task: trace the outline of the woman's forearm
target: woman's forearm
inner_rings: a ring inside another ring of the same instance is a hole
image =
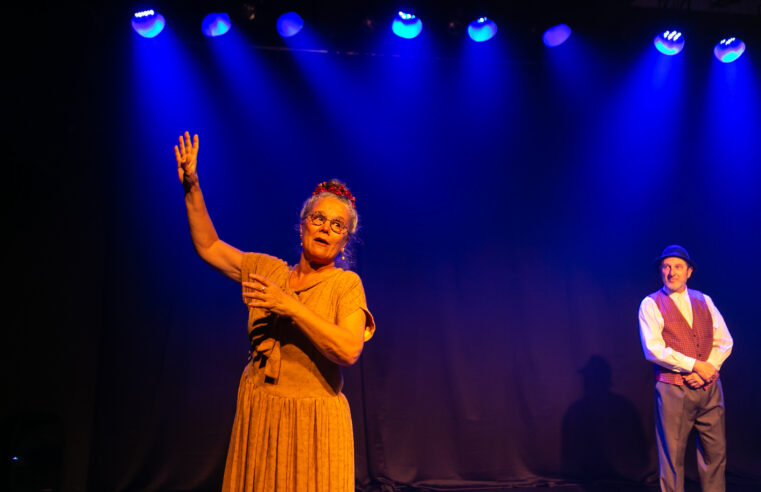
[[[191,237],[195,250],[202,259],[214,268],[229,278],[237,282],[241,282],[241,274],[240,267],[243,253],[232,246],[219,239],[209,214],[198,182],[196,181],[190,185],[186,184],[185,202]]]
[[[219,239],[210,217],[198,182],[197,181],[190,186],[186,186],[185,201],[191,237],[194,246],[199,255],[203,256],[203,252],[211,247],[215,241]]]
[[[336,364],[347,366],[356,362],[362,351],[364,340],[364,334],[365,316],[363,311],[359,310],[337,324],[328,322],[295,299],[294,303],[289,310],[289,315],[323,355]]]

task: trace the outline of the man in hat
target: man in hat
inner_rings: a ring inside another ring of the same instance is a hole
[[[682,492],[684,488],[684,466],[686,442],[692,428],[696,429],[698,438],[697,455],[699,475],[703,492],[725,491],[726,454],[723,394],[718,370],[731,352],[733,342],[724,320],[709,296],[685,286],[696,268],[686,250],[678,245],[669,245],[654,262],[661,275],[663,287],[643,300],[639,310],[640,335],[645,358],[655,364],[655,416],[661,491],[667,492]]]

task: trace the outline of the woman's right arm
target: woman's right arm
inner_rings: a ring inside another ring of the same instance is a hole
[[[184,135],[179,137],[179,146],[174,146],[178,169],[178,176],[185,189],[185,201],[191,236],[195,250],[204,261],[223,274],[236,282],[241,282],[241,263],[243,252],[219,239],[207,210],[198,181],[197,173],[198,135],[194,135],[192,142],[188,131]]]

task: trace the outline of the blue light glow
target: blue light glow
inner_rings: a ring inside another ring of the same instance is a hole
[[[136,33],[145,38],[153,38],[160,34],[164,28],[166,23],[164,18],[161,14],[151,10],[146,10],[134,14],[131,21],[132,26]]]
[[[209,37],[215,37],[224,35],[231,29],[231,22],[228,13],[209,13],[203,18],[201,29],[204,34]]]
[[[491,20],[485,17],[480,17],[469,24],[467,28],[468,35],[473,41],[480,42],[484,42],[493,38],[497,33],[497,25]]]
[[[724,63],[730,63],[738,59],[745,51],[745,43],[737,38],[732,37],[724,39],[717,43],[714,49],[714,54],[718,60]]]
[[[292,37],[299,33],[302,29],[304,24],[303,20],[296,12],[287,12],[278,17],[276,25],[278,33],[284,38]]]
[[[681,32],[674,30],[672,31],[666,31],[657,35],[654,39],[653,43],[657,50],[665,55],[672,56],[681,52],[684,47],[685,41],[684,37]]]
[[[399,11],[392,23],[392,31],[398,36],[407,39],[412,39],[416,37],[421,33],[423,26],[422,21],[412,14]]]
[[[556,47],[562,45],[570,36],[572,32],[571,28],[565,24],[560,24],[549,28],[545,31],[542,38],[544,43],[547,47]]]

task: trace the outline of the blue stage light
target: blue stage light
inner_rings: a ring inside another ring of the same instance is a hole
[[[497,25],[491,20],[485,17],[480,17],[469,24],[467,28],[468,35],[473,41],[480,42],[484,42],[493,38],[497,32]]]
[[[284,38],[292,37],[299,33],[302,29],[304,24],[303,20],[296,12],[288,12],[279,16],[276,25],[278,33]]]
[[[399,11],[397,15],[392,22],[392,31],[398,36],[407,39],[411,39],[416,37],[421,33],[423,26],[422,21],[413,14],[402,12],[404,11]]]
[[[737,38],[732,37],[724,39],[717,43],[714,49],[714,53],[717,59],[724,63],[730,63],[738,59],[745,51],[745,43]]]
[[[133,29],[141,36],[147,38],[154,38],[160,33],[161,33],[166,23],[163,16],[153,10],[145,10],[134,14],[131,21]]]
[[[570,36],[572,32],[571,28],[565,24],[560,24],[549,28],[545,31],[542,38],[544,43],[547,47],[556,47],[562,45]]]
[[[657,50],[663,54],[671,56],[680,53],[684,47],[685,41],[684,37],[681,32],[675,30],[669,31],[668,30],[657,35],[654,39],[653,43]]]
[[[231,23],[229,15],[226,13],[209,13],[203,18],[201,29],[204,34],[209,37],[215,37],[224,35],[231,29]]]

